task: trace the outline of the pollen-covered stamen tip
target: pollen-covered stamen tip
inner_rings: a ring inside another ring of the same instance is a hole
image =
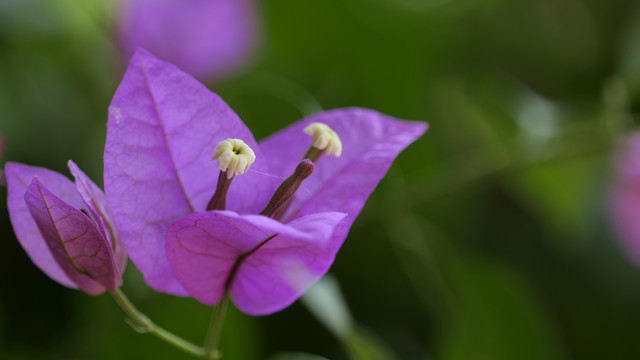
[[[247,171],[256,158],[255,154],[251,148],[243,141],[239,139],[227,139],[218,143],[210,160],[217,160],[217,166],[221,171],[226,172],[228,178],[242,174]]]
[[[293,196],[301,184],[303,180],[310,176],[314,169],[314,165],[312,161],[308,159],[303,159],[297,166],[293,174],[280,185],[265,208],[259,213],[262,215],[277,218],[281,216],[286,210],[290,204]]]
[[[304,156],[305,159],[309,159],[315,162],[322,153],[339,157],[342,152],[342,143],[340,138],[337,133],[324,123],[314,122],[304,128],[304,132],[312,137],[312,145]]]
[[[208,204],[207,210],[225,210],[226,195],[230,184],[233,177],[240,175],[246,172],[254,161],[256,157],[252,149],[243,141],[239,139],[227,139],[218,143],[210,160],[217,160],[217,166],[220,170],[218,181],[214,195]]]

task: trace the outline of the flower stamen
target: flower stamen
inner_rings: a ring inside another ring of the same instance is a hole
[[[229,178],[226,172],[220,171],[217,184],[215,193],[209,202],[206,209],[207,211],[216,210],[225,210],[226,204],[226,195],[228,191],[230,185],[233,178]]]
[[[207,211],[216,210],[224,210],[226,205],[226,195],[233,177],[245,173],[254,161],[256,157],[252,149],[243,141],[239,139],[227,139],[218,143],[210,160],[217,160],[217,166],[220,170],[215,193],[207,206]]]
[[[255,160],[256,156],[252,149],[243,141],[239,139],[231,139],[231,138],[222,141],[217,145],[211,158],[211,160],[217,160],[217,166],[222,172],[226,172],[228,178],[230,179],[234,176],[243,174],[248,170],[250,166]]]
[[[295,193],[300,186],[303,180],[310,176],[314,169],[314,165],[312,161],[308,159],[303,159],[297,166],[293,174],[280,185],[265,208],[260,213],[260,215],[277,218],[284,214],[291,202]]]
[[[337,133],[324,123],[314,122],[304,128],[304,132],[312,137],[312,145],[304,156],[303,159],[308,159],[314,162],[324,153],[328,155],[340,156],[342,152],[342,143],[340,138]]]

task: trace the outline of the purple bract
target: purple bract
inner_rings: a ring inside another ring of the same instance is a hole
[[[115,223],[132,260],[144,274],[146,282],[156,290],[179,295],[191,295],[205,304],[214,305],[228,291],[237,307],[246,313],[258,315],[271,313],[287,307],[328,270],[354,221],[367,199],[398,154],[427,130],[426,123],[398,120],[371,110],[356,108],[327,111],[308,117],[257,143],[251,133],[224,101],[190,76],[170,64],[160,61],[144,50],[139,50],[134,56],[110,106],[104,161],[106,198]],[[321,156],[312,167],[313,172],[297,191],[286,212],[272,217],[257,215],[266,205],[282,179],[291,175],[312,142],[302,129],[313,122],[325,123],[338,134],[344,144],[341,157]],[[234,177],[227,194],[225,210],[205,211],[215,190],[219,171],[211,157],[218,143],[228,138],[241,139],[255,152],[255,161],[246,173]]]
[[[160,58],[170,62],[187,72],[202,80],[215,80],[236,68],[248,55],[255,41],[256,23],[253,0],[127,0],[122,3],[118,21],[119,37],[126,60],[132,55],[137,47],[144,47]]]
[[[67,287],[76,288],[90,294],[99,294],[106,290],[112,291],[122,283],[121,276],[126,264],[126,253],[118,240],[110,219],[103,193],[73,162],[69,161],[69,168],[75,179],[75,184],[63,175],[47,169],[9,162],[4,166],[7,179],[9,213],[16,236],[32,261],[52,279]]]
[[[640,265],[640,132],[636,132],[628,136],[621,145],[617,154],[616,163],[616,169],[614,183],[611,192],[611,200],[610,207],[614,228],[620,239],[630,258]]]
[[[5,149],[5,144],[4,137],[1,132],[0,135],[0,160],[1,162],[4,155]],[[3,170],[1,168],[0,170],[0,186],[6,186],[6,178]]]

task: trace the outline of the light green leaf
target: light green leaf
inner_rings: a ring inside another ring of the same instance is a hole
[[[344,339],[353,327],[353,321],[336,279],[328,273],[304,294],[301,299],[304,304],[319,321],[338,338]]]
[[[270,360],[329,360],[325,358],[317,355],[304,353],[280,353],[270,358]]]

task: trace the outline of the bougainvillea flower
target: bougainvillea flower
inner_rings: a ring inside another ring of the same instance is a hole
[[[0,132],[0,160],[1,162],[4,155],[5,147],[5,143],[3,135]],[[4,173],[2,169],[0,169],[0,186],[6,186],[6,178]]]
[[[215,80],[236,68],[249,54],[254,45],[256,32],[256,23],[253,0],[128,0],[122,2],[118,22],[120,43],[126,59],[129,59],[137,47],[144,47],[162,59],[170,62],[187,72],[202,80]]]
[[[66,177],[58,173],[47,169],[9,162],[4,166],[7,179],[8,197],[7,204],[12,225],[17,238],[34,264],[51,278],[64,286],[78,289],[90,294],[101,294],[105,289],[113,292],[115,287],[121,285],[121,277],[126,261],[126,254],[123,246],[119,244],[107,210],[103,192],[70,160],[68,166],[75,179],[75,184]]]
[[[356,108],[327,111],[308,117],[257,143],[250,132],[224,101],[190,76],[140,49],[133,58],[110,106],[104,159],[106,197],[116,225],[131,258],[144,275],[147,283],[156,290],[181,295],[189,294],[205,304],[216,304],[227,290],[238,308],[249,314],[268,314],[287,307],[328,270],[350,227],[369,196],[398,154],[426,131],[426,123],[397,120],[371,110]]]
[[[640,266],[640,132],[635,132],[627,137],[620,145],[615,164],[615,171],[610,201],[611,219],[618,237],[630,258]]]

